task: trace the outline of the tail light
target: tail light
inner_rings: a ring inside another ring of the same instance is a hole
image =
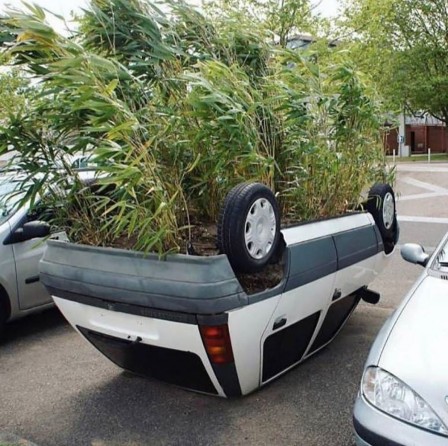
[[[200,331],[205,348],[211,362],[215,364],[226,364],[234,362],[232,347],[227,323],[223,325],[213,326],[200,326]]]

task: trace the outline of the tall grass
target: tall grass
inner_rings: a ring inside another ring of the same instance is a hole
[[[35,184],[26,198],[33,199],[45,189],[47,198],[60,204],[62,192],[67,206],[56,206],[56,224],[65,226],[72,240],[97,245],[124,245],[146,251],[166,252],[183,250],[190,236],[190,225],[216,221],[223,198],[232,186],[242,181],[252,180],[264,182],[276,192],[285,217],[297,221],[339,214],[357,206],[363,189],[384,175],[379,137],[381,117],[375,95],[346,61],[319,62],[318,54],[300,54],[268,46],[265,35],[230,18],[210,19],[181,2],[165,2],[164,12],[153,4],[121,0],[94,0],[75,37],[65,38],[46,25],[44,11],[32,6],[27,13],[11,13],[2,24],[17,40],[3,47],[3,56],[28,70],[38,83],[39,94],[31,101],[28,112],[0,130],[0,153],[12,149],[20,151],[21,165]],[[85,150],[92,151],[100,167],[95,193],[81,182],[67,162],[62,169],[54,169],[54,162]]]

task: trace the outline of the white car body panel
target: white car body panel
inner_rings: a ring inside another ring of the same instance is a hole
[[[360,213],[358,214],[354,214],[348,219],[344,217],[327,219],[323,220],[296,226],[283,229],[282,232],[287,245],[298,243],[305,241],[327,236],[336,233],[350,230],[352,229],[375,224],[373,217],[368,213]]]
[[[358,288],[358,284],[363,282],[368,283],[372,282],[379,273],[389,262],[391,256],[387,256],[383,253],[378,253],[378,254],[348,267],[338,271],[334,287],[341,291],[342,296],[348,295],[354,292]]]
[[[249,393],[260,385],[261,381],[259,366],[262,359],[262,352],[259,343],[266,328],[266,324],[273,313],[280,300],[280,295],[243,308],[235,310],[229,312],[229,330],[232,340],[232,347],[241,388],[243,394]],[[253,374],[254,369],[258,372]]]
[[[341,294],[343,297],[347,296],[356,291],[357,287],[356,280],[367,283],[371,282],[378,273],[379,270],[374,268],[380,260],[383,268],[388,264],[390,257],[385,255],[382,253],[377,254],[377,255],[337,272],[334,285],[334,289],[341,290]],[[316,332],[314,337],[316,337],[319,329],[324,320],[328,310],[332,303],[331,299],[327,304],[326,312],[323,312],[320,318],[318,330]],[[305,358],[309,356],[307,351]],[[320,349],[325,347],[325,343]]]
[[[285,328],[317,312],[321,311],[315,332],[311,339],[308,347],[304,354],[304,360],[326,316],[326,311],[329,307],[334,290],[334,285],[336,274],[332,274],[323,278],[305,285],[301,287],[282,294],[280,301],[274,313],[269,321],[265,331],[261,339],[260,347],[262,348],[267,338],[276,332],[273,327],[275,321],[281,318],[287,318],[287,323]],[[265,381],[268,382],[285,372],[283,371]],[[313,296],[313,299],[306,299],[305,296]],[[293,368],[297,363],[287,368]]]

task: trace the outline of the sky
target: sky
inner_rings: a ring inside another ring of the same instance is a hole
[[[88,0],[29,0],[30,2],[39,4],[41,6],[55,13],[63,16],[69,19],[71,11],[77,11],[87,4]],[[315,3],[320,3],[318,9],[324,16],[329,17],[333,16],[337,13],[338,1],[340,0],[320,0],[311,0]],[[21,8],[21,0],[0,0],[0,11],[4,11],[7,6],[8,5]]]
[[[55,13],[63,16],[69,19],[71,11],[76,11],[83,6],[87,4],[87,0],[30,0],[29,3],[35,3]],[[0,0],[0,10],[4,11],[8,6],[13,6],[11,7],[22,9],[22,4],[21,0]]]

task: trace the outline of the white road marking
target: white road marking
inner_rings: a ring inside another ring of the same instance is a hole
[[[448,172],[448,168],[446,163],[444,163],[440,166],[437,166],[429,164],[424,165],[426,164],[413,165],[397,163],[396,167],[398,172],[405,172],[403,171],[412,172]]]
[[[407,222],[426,223],[447,224],[448,224],[448,218],[431,217],[417,216],[405,216],[401,215],[397,217],[398,221]]]
[[[422,199],[437,197],[448,196],[448,191],[443,193],[442,192],[438,193],[430,193],[432,192],[417,194],[401,196],[397,197],[397,201],[401,202],[402,201],[406,201]]]
[[[425,182],[412,178],[408,177],[404,177],[399,180],[408,184],[413,185],[426,190],[439,193],[448,193],[447,189],[436,185]]]

